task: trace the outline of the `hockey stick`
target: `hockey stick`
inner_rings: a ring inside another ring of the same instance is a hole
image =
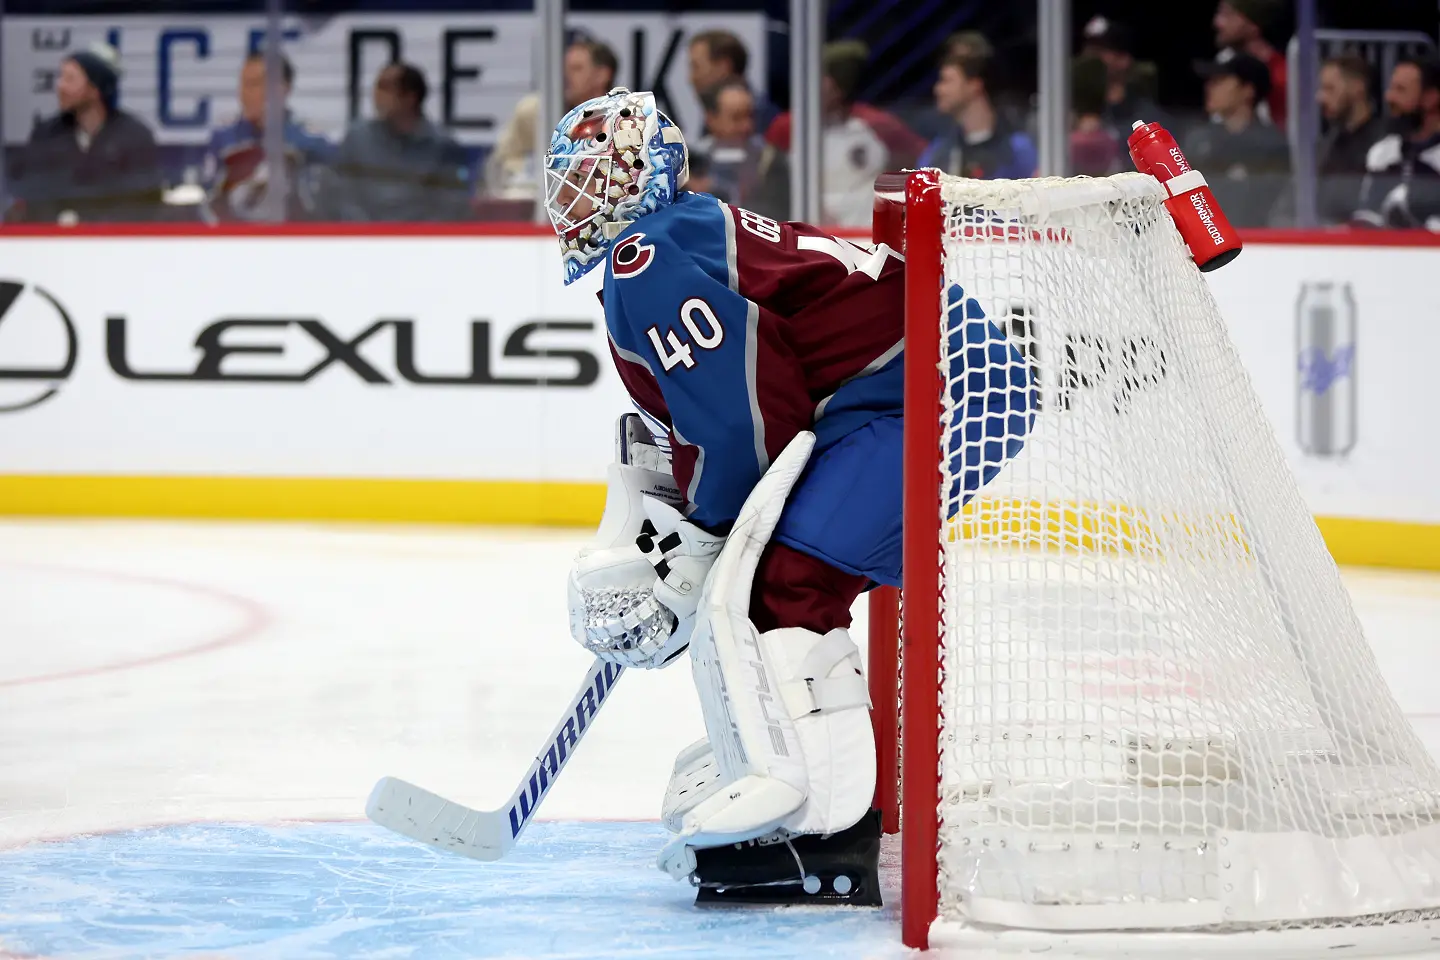
[[[476,860],[491,861],[503,858],[512,848],[590,726],[625,667],[596,658],[586,675],[584,682],[507,804],[493,811],[473,810],[398,778],[386,777],[377,782],[366,804],[366,815],[375,823],[408,838]]]

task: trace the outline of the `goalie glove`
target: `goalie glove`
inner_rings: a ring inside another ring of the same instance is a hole
[[[605,515],[594,541],[577,556],[569,578],[569,606],[572,637],[595,656],[630,667],[651,668],[668,665],[687,647],[704,579],[725,541],[686,520],[676,506],[683,501],[668,474],[661,483],[658,471],[633,466],[638,462],[651,463],[651,448],[638,434],[645,429],[639,418],[627,413],[618,424],[617,462],[610,469]]]
[[[705,578],[725,540],[685,520],[678,510],[660,500],[646,498],[642,505],[646,518],[633,544],[592,552],[577,559],[570,578],[571,634],[596,657],[627,666],[645,669],[666,666],[687,648]]]

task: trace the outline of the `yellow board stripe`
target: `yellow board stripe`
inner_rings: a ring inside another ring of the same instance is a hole
[[[533,481],[174,476],[0,475],[0,516],[179,518],[502,524],[594,527],[603,509],[605,490],[603,484]],[[958,525],[962,536],[1004,540],[1017,545],[1058,541],[1117,551],[1157,541],[1161,527],[1183,522],[1188,533],[1201,531],[1242,544],[1239,527],[1226,517],[1174,518],[1149,515],[1125,506],[1076,503],[1059,508],[1001,498],[970,503]],[[1440,524],[1320,517],[1316,521],[1334,558],[1341,564],[1440,570]]]
[[[172,476],[0,475],[0,515],[238,519],[328,520],[442,523],[526,524],[594,527],[602,514],[605,486],[592,483],[334,478]]]
[[[1317,517],[1316,522],[1336,562],[1343,565],[1392,567],[1427,570],[1440,570],[1440,524],[1432,524],[1329,517]]]
[[[1249,552],[1249,545],[1237,517],[1221,514],[1168,514],[1122,504],[1078,501],[1055,503],[1019,499],[978,497],[966,505],[948,526],[950,538],[1018,548],[1164,555],[1164,545],[1182,537],[1196,545],[1208,541],[1222,556]],[[1337,564],[1440,570],[1440,524],[1351,518],[1315,517],[1316,524]]]
[[[1230,515],[1168,514],[1123,504],[1086,501],[1050,502],[1012,498],[980,496],[970,501],[951,522],[950,538],[975,541],[991,545],[1035,549],[1056,549],[1135,554],[1164,554],[1164,546],[1182,536],[1192,542],[1210,540],[1228,552],[1248,550],[1239,520]]]

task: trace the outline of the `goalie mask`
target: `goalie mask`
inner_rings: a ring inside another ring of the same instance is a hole
[[[672,203],[688,179],[688,151],[679,128],[657,108],[653,94],[616,87],[605,96],[590,100],[572,109],[557,126],[545,159],[545,198],[547,213],[560,241],[566,284],[573,283],[602,261],[616,236],[637,218]]]

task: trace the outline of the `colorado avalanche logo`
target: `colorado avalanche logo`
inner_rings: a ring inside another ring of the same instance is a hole
[[[642,243],[645,234],[636,232],[614,247],[612,254],[612,272],[614,277],[618,279],[636,276],[645,270],[655,258],[655,246]]]

